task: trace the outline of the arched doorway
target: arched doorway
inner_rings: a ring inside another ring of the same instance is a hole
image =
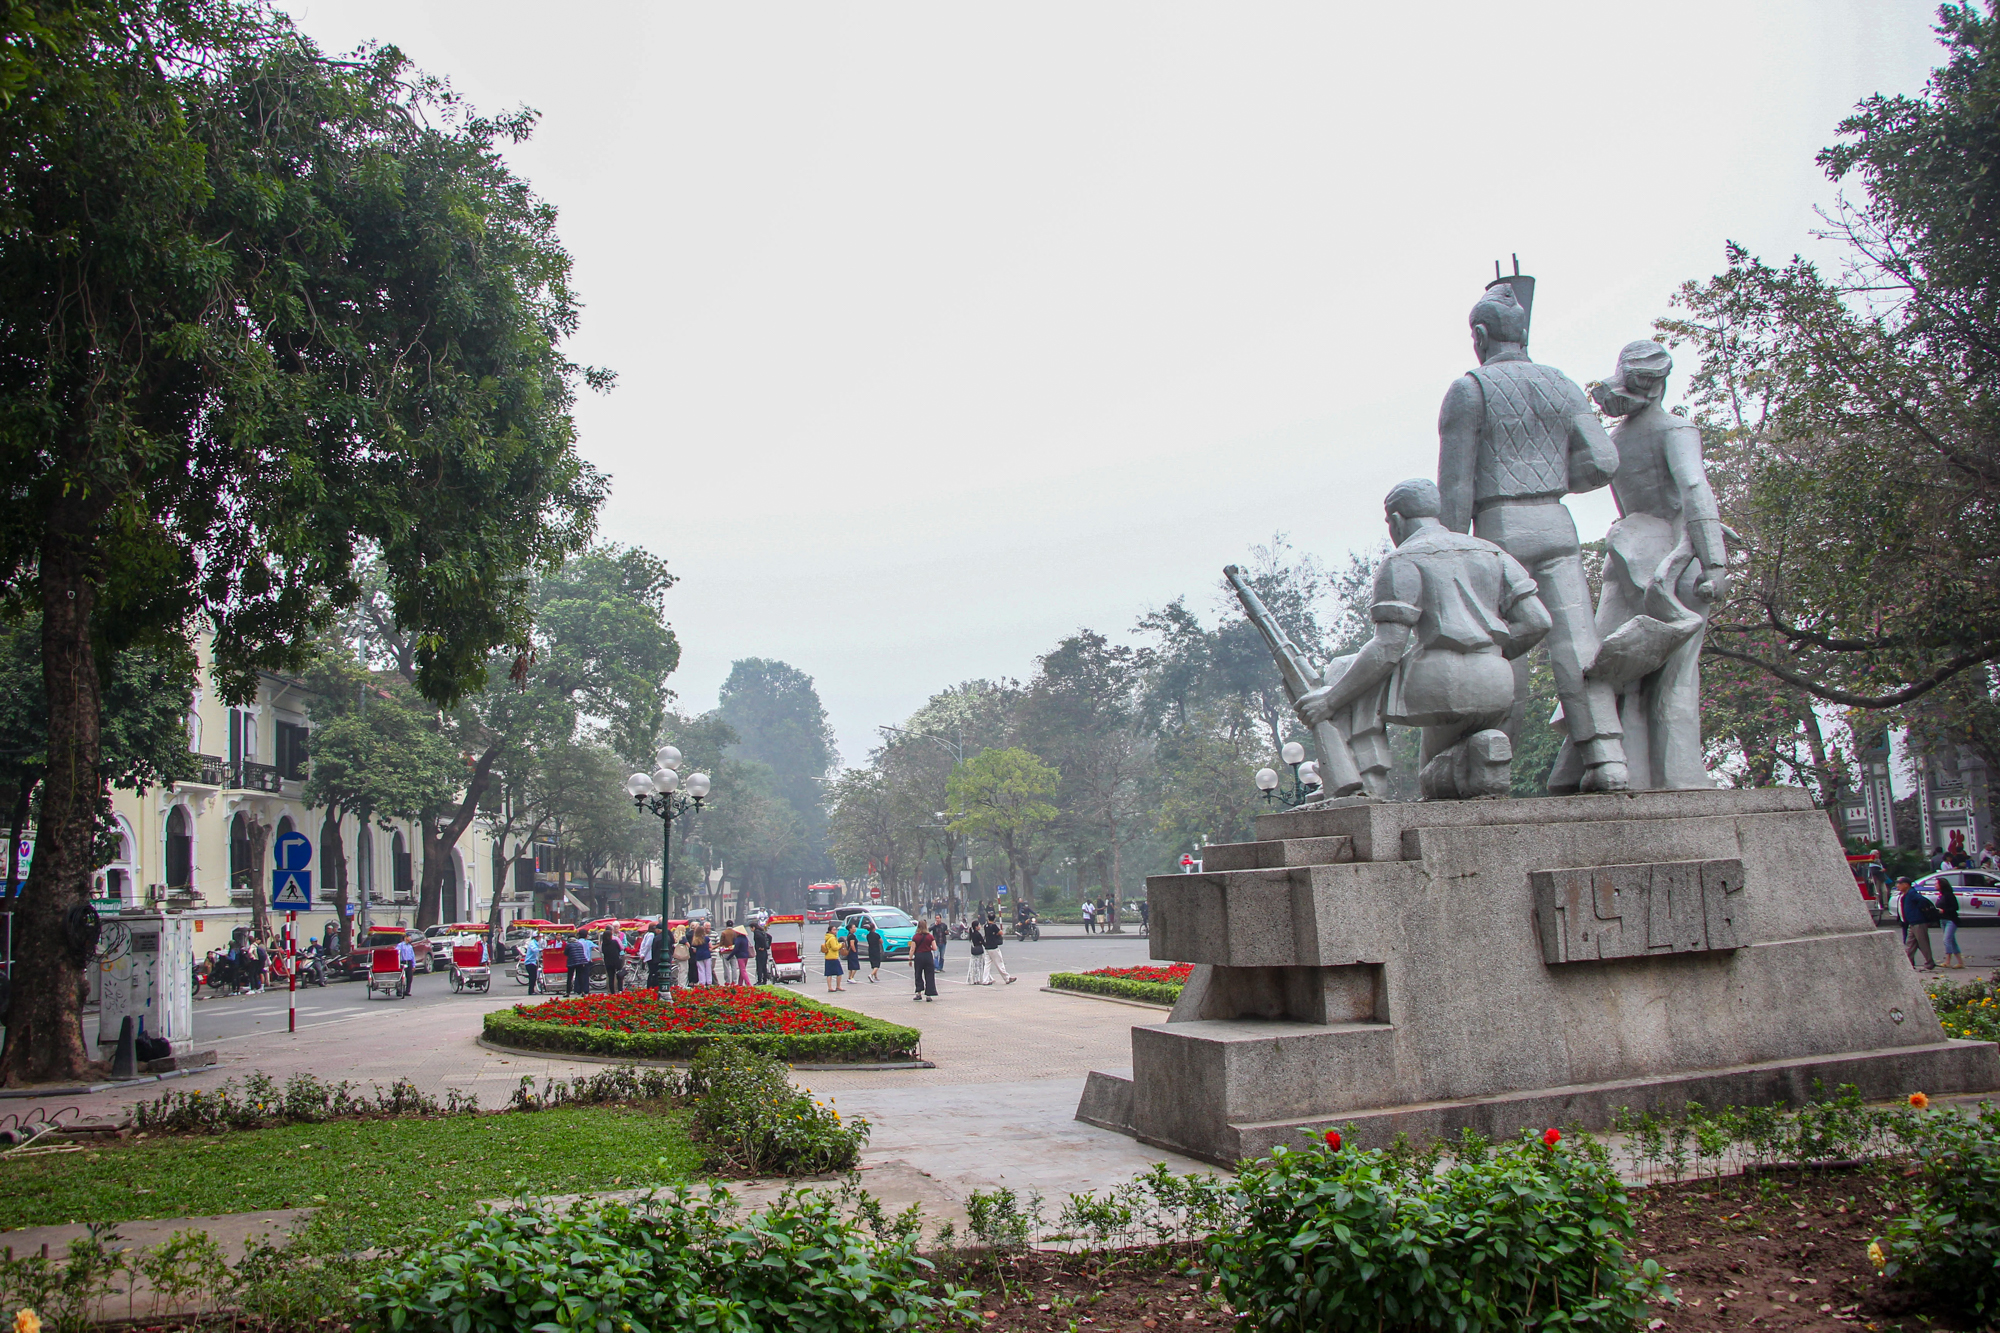
[[[139,905],[137,874],[136,838],[128,821],[121,815],[114,815],[111,833],[114,843],[114,855],[98,872],[97,897],[115,899],[128,906]]]
[[[231,818],[229,843],[230,853],[230,894],[232,898],[247,897],[253,890],[251,883],[251,858],[252,854],[248,814],[239,811]]]
[[[443,871],[440,898],[440,920],[444,922],[452,922],[460,919],[458,910],[459,884],[460,879],[455,857],[447,860]]]
[[[194,889],[194,843],[192,821],[186,806],[177,804],[169,810],[165,833],[165,882],[170,892],[188,893]]]
[[[398,903],[409,902],[412,892],[412,873],[411,858],[403,832],[399,829],[392,834],[391,859],[392,888],[395,899]]]

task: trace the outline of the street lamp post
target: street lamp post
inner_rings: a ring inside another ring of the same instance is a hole
[[[1292,770],[1290,791],[1281,791],[1279,774],[1269,766],[1256,771],[1254,782],[1268,804],[1275,798],[1288,808],[1319,798],[1323,792],[1316,762],[1306,762],[1303,744],[1288,741],[1281,749],[1281,762]]]
[[[667,928],[670,917],[672,828],[675,820],[691,811],[700,812],[712,786],[708,774],[697,772],[687,778],[684,795],[677,769],[683,757],[675,746],[663,746],[655,753],[656,768],[652,774],[634,773],[626,780],[625,789],[637,807],[654,815],[663,822],[663,854],[661,896],[661,929],[653,944],[649,973],[650,986],[660,990],[669,950]]]

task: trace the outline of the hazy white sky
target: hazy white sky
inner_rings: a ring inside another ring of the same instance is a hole
[[[1917,91],[1937,57],[1930,0],[1679,0],[1672,4],[831,3],[519,3],[514,0],[295,0],[293,17],[330,48],[390,40],[487,110],[536,107],[543,126],[510,160],[558,208],[587,310],[572,356],[619,372],[619,388],[580,405],[583,451],[615,477],[603,535],[660,552],[683,580],[669,600],[685,654],[674,683],[687,709],[708,707],[735,657],[782,657],[816,677],[848,763],[935,690],[965,678],[1029,674],[1036,655],[1082,624],[1114,633],[1181,593],[1207,612],[1220,569],[1278,531],[1329,561],[1380,536],[1379,498],[1396,480],[1435,471],[1435,412],[1446,384],[1471,363],[1465,319],[1496,259],[1514,252],[1538,279],[1533,352],[1583,382],[1609,371],[1618,346],[1646,334],[1679,283],[1720,270],[1727,238],[1777,260],[1808,246],[1814,206],[1833,197],[1812,159],[1852,103],[1873,92]],[[1612,515],[1603,493],[1571,502],[1589,536]]]

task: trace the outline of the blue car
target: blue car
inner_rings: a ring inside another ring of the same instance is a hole
[[[917,925],[903,910],[885,905],[876,905],[864,908],[850,906],[838,909],[839,931],[844,938],[850,920],[854,924],[857,938],[865,958],[867,932],[871,922],[883,938],[886,958],[906,958],[910,956],[912,943]]]

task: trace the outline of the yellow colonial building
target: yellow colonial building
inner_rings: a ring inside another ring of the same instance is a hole
[[[97,872],[95,894],[101,905],[140,910],[173,907],[195,918],[197,954],[226,945],[233,927],[251,925],[253,893],[270,900],[271,843],[281,834],[295,830],[311,840],[312,910],[298,915],[302,937],[320,934],[335,915],[332,883],[323,868],[323,813],[301,799],[311,751],[311,697],[302,681],[264,674],[254,703],[225,707],[206,686],[207,653],[203,644],[201,681],[186,709],[189,749],[200,757],[200,775],[175,787],[113,792],[118,855]],[[360,821],[349,815],[339,824],[348,864],[349,895],[358,923],[415,922],[421,869],[421,835],[410,821]],[[476,822],[453,850],[442,881],[441,920],[485,919],[494,888],[493,853],[486,831]],[[260,825],[264,850],[262,884],[252,884],[253,836]]]

